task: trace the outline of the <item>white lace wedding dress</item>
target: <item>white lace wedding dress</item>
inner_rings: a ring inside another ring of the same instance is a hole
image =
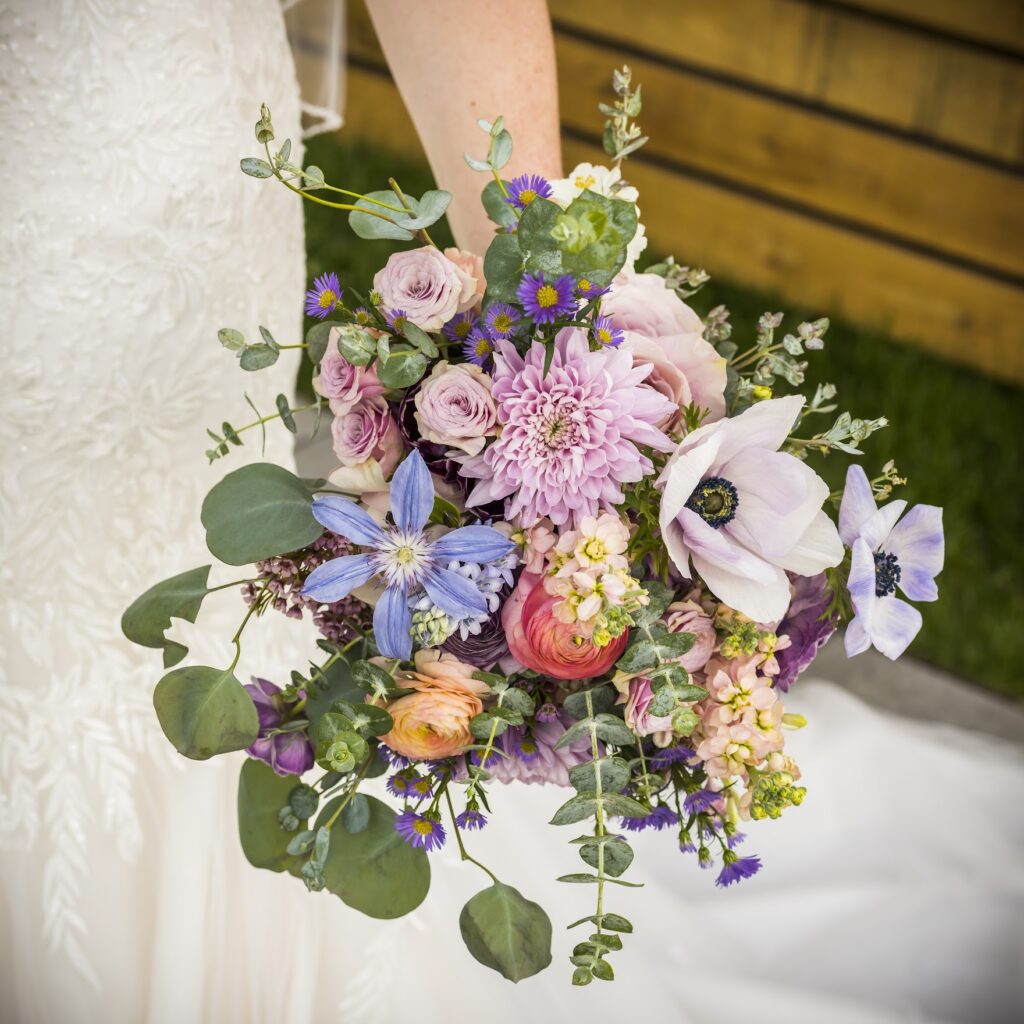
[[[268,101],[280,132],[298,138],[298,96],[277,0],[8,1],[0,6],[4,194],[0,238],[0,318],[4,325],[0,379],[0,573],[0,1019],[5,1021],[330,1024],[568,1021],[584,1015],[706,1024],[749,1017],[760,1022],[1011,1021],[1021,1019],[1022,758],[994,741],[880,715],[828,684],[800,683],[787,706],[812,720],[790,743],[806,774],[808,800],[781,821],[752,827],[748,846],[766,861],[760,876],[724,893],[662,834],[640,835],[632,878],[647,888],[615,891],[614,903],[637,927],[613,959],[619,981],[571,990],[567,922],[588,913],[591,891],[552,880],[578,867],[569,832],[544,826],[565,794],[547,787],[495,790],[495,820],[473,840],[474,852],[508,882],[547,907],[556,928],[551,969],[514,987],[472,961],[458,936],[458,910],[486,879],[449,849],[433,857],[433,892],[410,919],[376,923],[289,878],[251,869],[239,851],[234,814],[238,757],[198,764],[177,757],[159,733],[150,701],[161,658],[125,643],[117,625],[125,604],[157,579],[208,562],[197,510],[217,475],[259,454],[253,443],[207,469],[205,427],[249,421],[242,388],[264,409],[291,380],[293,364],[247,377],[213,339],[222,324],[253,333],[261,322],[289,340],[299,332],[304,263],[300,203],[281,188],[240,176],[237,159],[256,150],[251,129],[260,100]],[[240,670],[279,678],[313,646],[300,625],[270,616],[247,645]],[[241,605],[229,591],[208,600],[197,628],[176,629],[198,663],[222,664]],[[290,438],[271,431],[267,457],[287,464]]]

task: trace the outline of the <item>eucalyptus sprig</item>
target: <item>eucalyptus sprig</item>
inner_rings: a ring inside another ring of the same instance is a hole
[[[598,110],[607,117],[603,138],[603,146],[617,167],[629,155],[641,148],[648,140],[635,121],[642,109],[641,88],[638,84],[634,90],[631,81],[631,71],[627,64],[613,71],[613,90],[617,97],[612,105],[601,103]]]

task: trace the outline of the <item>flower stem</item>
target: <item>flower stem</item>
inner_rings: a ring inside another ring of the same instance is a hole
[[[487,874],[495,884],[499,884],[499,880],[495,874],[483,864],[470,855],[466,849],[461,835],[461,831],[457,823],[453,804],[446,785],[444,793],[451,819],[453,830],[462,860],[471,862]]]

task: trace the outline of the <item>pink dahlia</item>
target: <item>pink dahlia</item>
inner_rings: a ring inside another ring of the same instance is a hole
[[[643,382],[652,370],[647,364],[634,367],[631,354],[607,347],[591,353],[584,331],[566,328],[557,335],[550,367],[544,374],[545,346],[535,341],[523,358],[508,341],[496,341],[492,395],[498,405],[499,437],[480,454],[463,461],[462,475],[480,480],[466,500],[469,507],[507,498],[506,515],[511,520],[527,527],[546,515],[556,526],[575,525],[585,516],[595,516],[603,509],[612,509],[623,502],[622,484],[637,482],[653,470],[652,462],[637,449],[641,445],[670,452],[676,445],[655,425],[673,411],[670,401]]]

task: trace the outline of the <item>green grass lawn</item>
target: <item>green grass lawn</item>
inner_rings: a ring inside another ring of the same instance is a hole
[[[891,426],[867,440],[865,463],[870,472],[892,457],[909,482],[897,495],[910,501],[944,505],[948,560],[939,581],[940,601],[922,608],[926,624],[911,650],[914,656],[999,692],[1024,699],[1024,678],[1017,667],[1024,664],[1024,519],[1024,484],[1014,469],[1017,445],[1024,434],[1024,402],[1020,391],[835,319],[822,352],[810,354],[809,382],[832,381],[839,387],[840,406],[863,418],[888,417]],[[306,204],[307,259],[310,276],[332,269],[364,293],[373,274],[400,243],[356,240],[343,213]],[[360,191],[385,187],[388,175],[394,175],[404,189],[417,195],[434,184],[426,165],[353,142],[323,138],[312,141],[306,161],[324,168],[327,180]],[[800,320],[829,314],[828,310],[796,308],[751,289],[714,280],[714,267],[707,268],[713,279],[692,301],[701,315],[720,302],[731,308],[735,339],[744,347],[761,312],[785,310],[790,328]],[[836,458],[814,461],[833,488],[840,486],[846,463]],[[430,230],[438,245],[451,244],[446,225]],[[687,253],[676,250],[677,261],[687,263]]]

